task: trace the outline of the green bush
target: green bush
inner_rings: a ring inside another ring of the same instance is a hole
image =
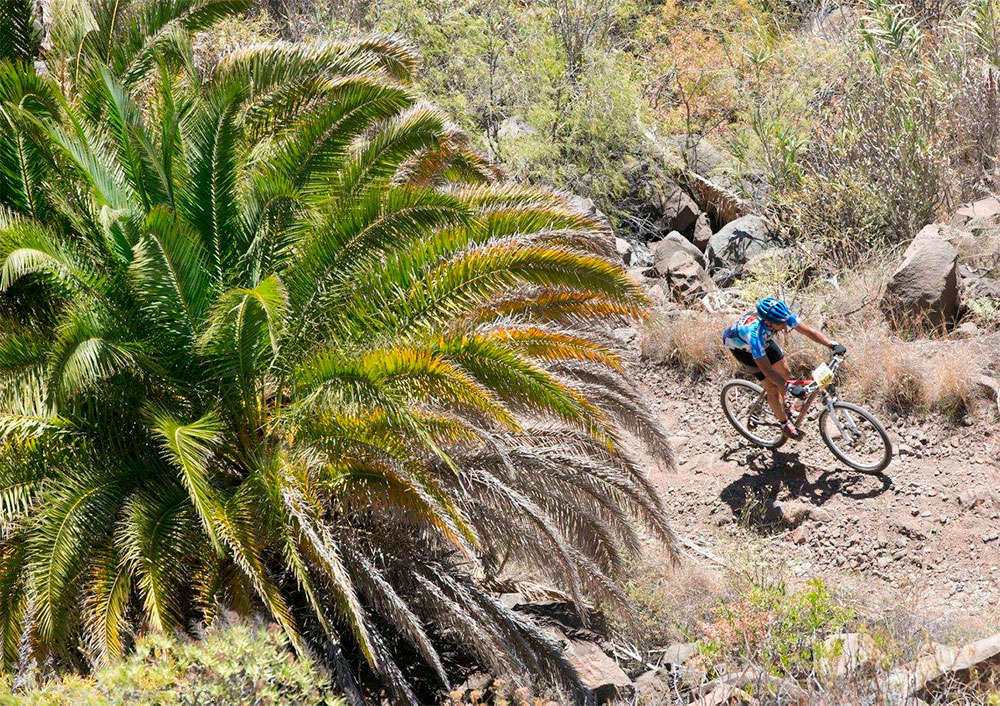
[[[89,677],[67,675],[30,691],[14,694],[7,689],[0,696],[0,704],[236,704],[328,704],[340,706],[344,702],[332,695],[327,677],[319,667],[307,659],[294,656],[283,633],[278,628],[236,624],[210,633],[201,641],[177,640],[158,634],[142,638],[129,658],[101,669]]]

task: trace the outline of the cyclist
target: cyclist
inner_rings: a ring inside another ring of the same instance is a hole
[[[830,339],[818,330],[800,321],[782,300],[770,297],[759,300],[755,311],[745,315],[723,332],[723,342],[733,356],[747,368],[751,369],[764,386],[767,400],[775,416],[781,424],[782,433],[792,439],[799,439],[804,435],[788,417],[785,404],[785,391],[796,397],[803,397],[806,389],[792,378],[781,349],[773,339],[777,332],[794,329],[816,342],[830,348],[837,354],[843,354],[847,349]]]

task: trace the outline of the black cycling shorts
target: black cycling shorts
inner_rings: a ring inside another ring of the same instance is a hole
[[[751,354],[747,351],[739,349],[728,349],[733,356],[748,369],[752,370],[758,380],[766,379],[764,373],[760,370]],[[765,349],[765,351],[768,361],[773,365],[784,358],[784,354],[780,347],[777,343],[770,341]]]

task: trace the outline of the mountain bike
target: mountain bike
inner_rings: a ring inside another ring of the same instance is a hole
[[[815,399],[820,398],[823,407],[818,418],[820,435],[826,445],[838,459],[853,469],[865,473],[878,473],[889,465],[891,458],[891,444],[887,433],[880,423],[871,413],[859,406],[838,399],[836,387],[836,374],[843,361],[843,356],[835,354],[828,362],[820,364],[812,373],[811,380],[795,381],[806,388],[806,394],[800,410],[788,409],[789,415],[799,429]],[[726,418],[740,434],[758,446],[776,450],[788,440],[781,430],[781,426],[767,402],[764,390],[760,385],[745,379],[735,378],[724,383],[721,392],[721,403]]]

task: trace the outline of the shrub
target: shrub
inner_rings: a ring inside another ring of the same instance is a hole
[[[729,323],[729,318],[721,315],[685,311],[677,315],[661,315],[652,319],[644,330],[640,342],[640,352],[643,357],[654,362],[673,363],[685,370],[697,374],[704,374],[716,369],[734,369],[737,363],[728,353],[721,340],[722,332]]]
[[[1,704],[117,704],[134,703],[155,704],[240,703],[268,704],[341,705],[344,701],[333,696],[326,673],[306,657],[295,658],[284,634],[276,627],[238,623],[210,632],[203,641],[169,638],[161,634],[149,635],[139,641],[133,654],[121,662],[102,668],[89,677],[67,675],[25,692],[0,694]]]

